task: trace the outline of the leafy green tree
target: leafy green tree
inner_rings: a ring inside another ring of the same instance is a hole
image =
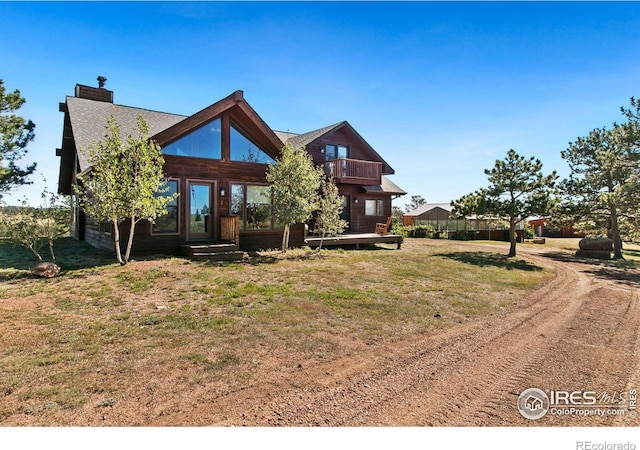
[[[494,216],[508,218],[510,243],[509,257],[515,257],[517,237],[516,232],[516,225],[532,215],[546,215],[552,205],[552,193],[557,176],[555,171],[548,175],[543,175],[541,161],[532,157],[527,159],[510,148],[504,160],[496,160],[494,167],[484,171],[491,185],[466,195],[452,202],[453,213],[458,216],[465,216],[473,214]]]
[[[324,236],[334,236],[342,233],[347,226],[347,222],[340,217],[344,207],[344,197],[339,194],[339,190],[332,177],[325,177],[322,179],[318,203],[318,212],[316,220],[317,227],[321,237],[320,244],[318,247],[318,251],[322,248]]]
[[[393,223],[394,227],[399,227],[403,226],[404,211],[399,207],[394,205],[392,207],[392,213]]]
[[[574,224],[577,230],[592,234],[607,234],[613,241],[615,259],[622,258],[622,245],[621,224],[623,229],[631,223],[636,222],[639,196],[637,181],[640,170],[638,166],[638,147],[634,142],[634,131],[631,125],[614,125],[612,129],[600,128],[594,129],[585,137],[581,137],[570,143],[568,148],[561,152],[562,158],[566,160],[571,170],[569,177],[561,182],[562,200],[554,210],[555,221]],[[626,226],[622,222],[629,222]]]
[[[0,222],[5,230],[6,237],[13,245],[21,246],[29,250],[39,262],[43,262],[42,250],[47,247],[52,263],[56,261],[54,249],[54,240],[69,234],[70,210],[69,206],[62,197],[55,193],[50,192],[45,188],[41,195],[42,201],[41,205],[37,207],[30,207],[26,198],[21,199],[19,206],[11,213],[0,213]]]
[[[2,192],[7,192],[18,186],[31,183],[26,179],[36,170],[36,162],[23,169],[18,166],[18,162],[27,152],[26,148],[28,143],[33,140],[35,125],[31,120],[26,120],[18,115],[14,114],[26,101],[21,95],[19,90],[7,93],[2,79],[0,79],[0,198]]]
[[[139,136],[135,138],[128,134],[123,141],[117,121],[111,116],[107,122],[105,140],[94,144],[89,151],[90,171],[78,176],[80,182],[76,187],[76,192],[81,198],[81,206],[88,215],[98,222],[110,222],[113,227],[114,246],[118,262],[123,265],[129,262],[136,224],[143,220],[154,222],[156,218],[167,213],[167,204],[176,198],[178,194],[168,195],[160,195],[168,191],[163,171],[164,159],[158,144],[150,139],[148,126],[142,117],[138,116],[137,121]],[[129,221],[129,233],[125,252],[122,256],[119,225],[125,221]]]
[[[427,203],[426,199],[425,199],[420,195],[412,195],[410,201],[410,203],[405,205],[405,212],[410,212],[414,210]]]
[[[285,252],[289,246],[290,226],[299,223],[305,222],[311,218],[313,211],[317,209],[318,199],[318,193],[323,175],[322,170],[314,165],[312,158],[304,148],[294,148],[286,144],[282,149],[281,154],[274,164],[269,164],[267,171],[267,180],[272,186],[274,198],[274,214],[278,223],[284,225],[282,244],[282,251]]]

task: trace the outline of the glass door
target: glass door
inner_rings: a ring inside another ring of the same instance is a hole
[[[189,229],[189,240],[211,240],[213,235],[212,225],[213,221],[212,200],[212,191],[210,183],[205,183],[191,182],[189,185],[189,212],[188,217]]]

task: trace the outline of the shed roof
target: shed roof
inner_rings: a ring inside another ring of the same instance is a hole
[[[379,185],[363,186],[363,190],[367,193],[381,193],[395,195],[406,195],[406,192],[403,190],[393,182],[383,175],[381,178],[381,184]]]

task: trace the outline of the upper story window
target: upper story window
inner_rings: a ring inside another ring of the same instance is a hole
[[[348,158],[348,146],[328,144],[330,145],[325,145],[326,160],[331,160],[335,159]]]
[[[222,155],[222,138],[221,119],[217,118],[175,141],[169,144],[162,149],[163,154],[190,157],[214,159],[221,159]]]
[[[275,163],[274,160],[255,144],[251,141],[233,126],[230,126],[230,157],[231,161],[249,162],[263,164]]]

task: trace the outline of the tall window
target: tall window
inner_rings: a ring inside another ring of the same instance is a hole
[[[222,151],[222,140],[221,119],[217,118],[175,141],[169,144],[162,149],[163,154],[189,157],[193,157],[213,159],[221,159]]]
[[[365,216],[384,216],[384,204],[383,200],[374,200],[367,199],[365,202]]]
[[[152,226],[152,234],[176,234],[179,232],[178,223],[178,199],[176,198],[168,203],[167,208],[167,214],[157,218]],[[178,192],[178,180],[168,180],[166,184],[168,188],[167,191],[157,195],[169,196]]]
[[[265,164],[274,163],[274,160],[233,126],[230,126],[230,157],[231,161],[251,162],[254,163]]]
[[[272,198],[271,188],[269,186],[251,185],[231,184],[231,213],[240,217],[241,230],[270,230],[274,229],[273,221]]]

